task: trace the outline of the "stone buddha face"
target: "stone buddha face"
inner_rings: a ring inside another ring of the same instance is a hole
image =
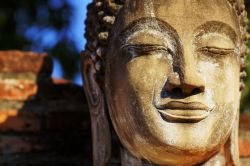
[[[106,59],[105,80],[105,91],[109,112],[114,128],[122,143],[136,157],[143,158],[156,164],[169,165],[189,165],[202,163],[218,152],[225,143],[229,137],[239,109],[240,87],[239,25],[236,13],[226,0],[194,0],[190,1],[182,0],[141,0],[135,1],[131,0],[126,2],[124,7],[120,12],[113,28]]]

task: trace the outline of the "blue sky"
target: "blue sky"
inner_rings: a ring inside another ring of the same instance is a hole
[[[84,21],[86,17],[86,10],[87,4],[91,2],[91,0],[67,0],[68,3],[71,4],[74,9],[73,14],[71,21],[70,30],[68,33],[72,36],[73,41],[77,44],[77,49],[80,54],[81,49],[82,51],[86,42],[83,36],[84,32]],[[52,77],[57,78],[62,78],[63,76],[62,69],[58,61],[54,60],[54,68],[53,72]],[[82,83],[80,72],[79,72],[73,81],[76,83],[81,85]],[[51,0],[52,5],[60,5],[60,1],[62,0]],[[53,43],[53,34],[51,36],[51,38],[49,37],[48,37],[47,41]]]

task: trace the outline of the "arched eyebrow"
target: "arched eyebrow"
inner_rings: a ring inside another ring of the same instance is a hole
[[[229,25],[225,23],[217,21],[208,21],[197,28],[194,33],[195,33],[195,38],[197,38],[201,37],[206,34],[211,33],[218,33],[224,35],[225,35],[230,38],[233,42],[235,45],[237,42],[237,34],[235,30]]]
[[[162,34],[162,37],[166,36],[170,36],[176,39],[178,39],[178,35],[176,31],[171,26],[164,22],[156,18],[149,17],[145,17],[134,21],[131,23],[123,30],[121,32],[119,35],[120,40],[124,41],[123,42],[131,36],[138,32],[142,32],[148,33],[144,30],[148,30],[148,32],[154,32],[152,31],[159,33],[157,34]]]

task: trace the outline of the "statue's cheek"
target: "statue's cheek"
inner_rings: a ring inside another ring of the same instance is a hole
[[[206,82],[206,91],[210,90],[213,100],[217,103],[223,104],[230,103],[238,99],[239,97],[239,88],[240,84],[239,78],[240,78],[239,74],[240,68],[239,69],[239,64],[236,59],[237,58],[231,57],[225,57],[223,58],[203,61],[203,60],[199,61],[198,65],[197,65],[200,72],[203,76]]]
[[[163,85],[169,74],[172,70],[172,66],[170,62],[167,57],[160,57],[160,58],[155,55],[152,55],[148,56],[142,56],[134,59],[127,63],[126,68],[127,66],[128,77],[129,81],[136,91],[142,92],[146,92],[147,93],[157,89],[154,88],[161,87],[158,85]]]

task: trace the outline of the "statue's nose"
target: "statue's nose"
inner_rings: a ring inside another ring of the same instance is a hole
[[[177,54],[176,55],[175,60],[173,66],[174,71],[176,71],[169,75],[168,79],[165,85],[165,89],[168,93],[173,95],[176,94],[181,94],[181,96],[188,96],[193,95],[204,92],[205,90],[205,81],[202,75],[199,71],[196,65],[198,60],[194,55],[188,44],[184,44],[183,48],[181,53]]]
[[[170,74],[167,81],[165,85],[165,90],[169,93],[173,95],[176,94],[180,95],[181,94],[184,96],[189,96],[204,92],[205,88],[205,82],[203,78],[197,74],[193,73],[183,73],[183,75],[181,75],[175,72],[175,73]]]

